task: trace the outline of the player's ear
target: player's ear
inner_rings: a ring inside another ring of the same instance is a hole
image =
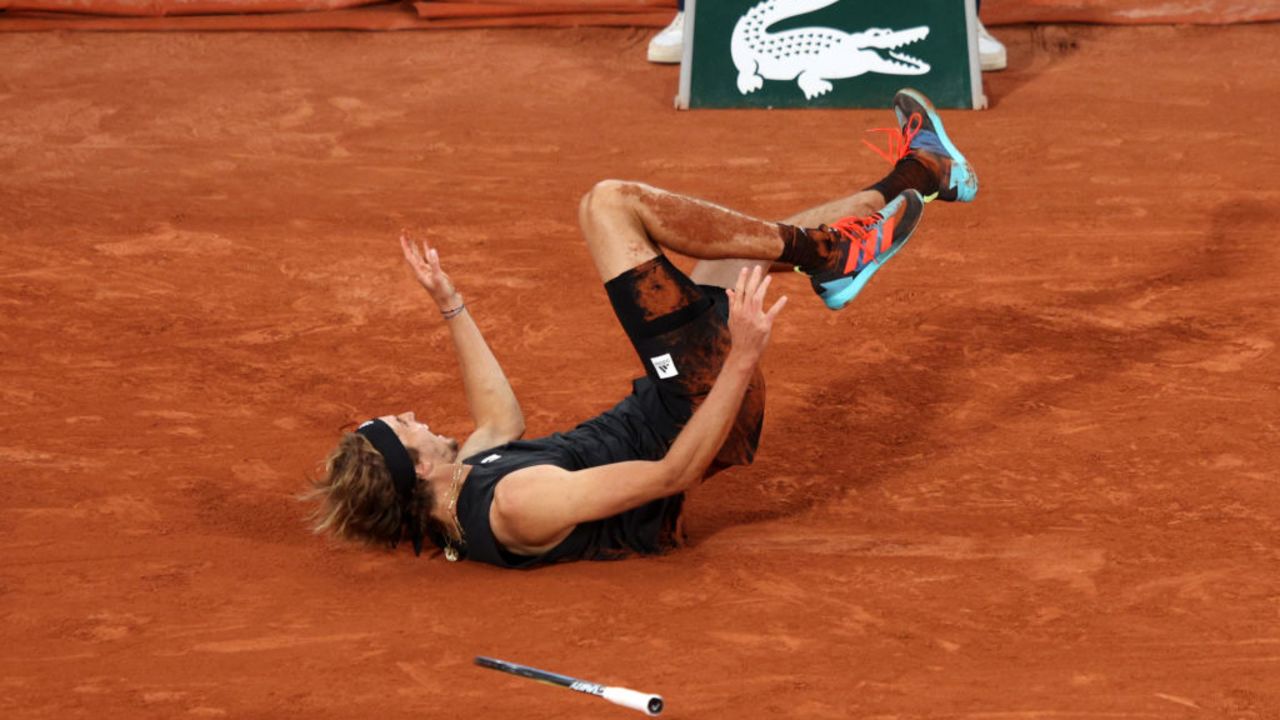
[[[419,478],[424,478],[428,477],[433,468],[435,463],[431,460],[421,455],[415,466],[415,471]]]

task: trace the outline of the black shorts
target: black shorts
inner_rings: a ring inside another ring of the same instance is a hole
[[[717,378],[731,345],[728,327],[728,296],[723,288],[696,284],[664,257],[660,255],[604,283],[615,313],[643,364],[648,382],[652,384],[665,412],[654,414],[654,422],[673,423],[672,431],[678,432],[706,396]],[[730,434],[715,461],[719,465],[749,464],[753,460],[763,422],[765,387],[763,376],[757,368]]]

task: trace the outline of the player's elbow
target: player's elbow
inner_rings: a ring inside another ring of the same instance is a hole
[[[661,496],[668,496],[686,491],[697,485],[701,477],[701,471],[693,472],[692,468],[678,459],[669,455],[661,461],[655,464],[656,483],[661,489]]]

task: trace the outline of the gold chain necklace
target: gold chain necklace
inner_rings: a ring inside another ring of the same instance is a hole
[[[461,556],[457,547],[465,545],[465,539],[461,524],[457,516],[456,507],[459,496],[464,467],[463,463],[458,463],[453,473],[449,500],[447,508],[448,516],[452,521],[456,536],[457,545],[455,545],[454,538],[448,538],[444,553],[447,560],[451,562],[457,562]]]

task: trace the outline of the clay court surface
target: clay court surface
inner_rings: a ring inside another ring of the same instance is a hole
[[[775,218],[869,184],[888,166],[859,143],[864,129],[892,125],[890,111],[672,111],[677,69],[646,64],[643,29],[508,30],[366,34],[6,34],[0,37],[0,418],[0,618],[0,714],[12,718],[639,718],[594,699],[472,667],[472,656],[485,654],[665,695],[670,718],[1280,718],[1280,273],[1277,117],[1280,112],[1280,25],[1221,27],[1003,27],[1011,70],[986,77],[991,110],[943,114],[983,182],[974,205],[931,204],[912,243],[845,313],[827,312],[798,275],[777,283],[791,296],[765,360],[771,399],[757,465],[720,475],[690,498],[690,547],[665,557],[517,572],[335,544],[309,534],[297,495],[345,424],[410,408],[450,435],[469,430],[447,336],[435,310],[402,265],[394,234],[404,225],[432,239],[512,379],[534,436],[565,428],[615,402],[639,370],[576,232],[576,200],[601,177],[639,179]]]

